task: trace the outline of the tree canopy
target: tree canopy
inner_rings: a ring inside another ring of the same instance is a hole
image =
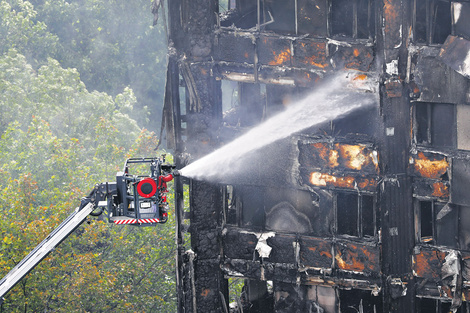
[[[151,0],[126,1],[120,0],[83,0],[75,1],[57,0],[53,1],[39,0],[0,0],[0,51],[4,54],[13,48],[26,57],[34,70],[47,62],[49,58],[56,59],[63,68],[75,68],[80,74],[80,78],[90,92],[95,91],[105,92],[113,97],[118,96],[127,86],[133,90],[136,98],[136,109],[132,116],[141,126],[151,130],[157,130],[161,119],[161,112],[164,89],[167,41],[163,25],[152,26]]]
[[[0,0],[0,7],[0,221],[0,278],[7,273],[78,206],[80,198],[88,194],[96,183],[113,180],[127,157],[157,156],[155,130],[158,126],[163,88],[166,51],[165,35],[162,26],[153,27],[149,1],[43,0]],[[2,308],[5,312],[174,312],[176,308],[174,273],[174,216],[171,211],[167,224],[144,228],[114,225],[92,217],[8,293]]]

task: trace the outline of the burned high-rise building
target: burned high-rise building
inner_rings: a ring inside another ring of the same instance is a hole
[[[315,90],[328,87],[321,83],[334,73],[347,70],[355,73],[354,80],[375,81],[377,87],[367,91],[376,94],[376,104],[314,127],[306,128],[247,157],[241,173],[221,182],[181,178],[176,183],[176,211],[178,223],[178,312],[470,312],[470,203],[470,1],[438,0],[172,0],[168,2],[169,54],[164,113],[167,143],[174,150],[179,169],[209,153]],[[243,289],[237,293],[228,287],[236,279],[244,279]],[[189,196],[185,197],[185,185],[189,185]]]

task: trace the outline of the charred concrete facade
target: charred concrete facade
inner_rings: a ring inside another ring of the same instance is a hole
[[[355,72],[355,81],[378,79],[376,106],[304,131],[267,147],[258,155],[250,155],[243,175],[218,184],[180,178],[176,183],[178,250],[178,306],[180,312],[389,312],[469,312],[470,286],[470,62],[470,1],[424,0],[173,0],[168,2],[170,43],[164,115],[168,146],[174,149],[179,168],[215,149],[316,88],[329,74],[347,69]],[[235,277],[246,279],[235,308],[229,308],[229,282]],[[189,185],[189,200],[184,195],[185,185]]]

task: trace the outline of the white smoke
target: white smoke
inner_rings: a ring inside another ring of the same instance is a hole
[[[243,163],[239,161],[242,156],[260,149],[271,143],[289,136],[304,129],[330,121],[347,114],[357,109],[377,103],[377,94],[370,91],[377,83],[369,81],[361,82],[361,88],[355,85],[349,74],[342,73],[333,77],[320,85],[309,95],[303,99],[289,106],[282,112],[268,119],[228,144],[201,158],[180,170],[182,176],[199,180],[220,181],[229,174],[233,174],[239,171]],[[365,92],[364,87],[370,92]]]

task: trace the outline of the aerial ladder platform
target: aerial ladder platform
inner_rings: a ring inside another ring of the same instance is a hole
[[[167,183],[180,173],[172,165],[165,163],[165,156],[157,158],[137,158],[127,159],[122,172],[116,173],[116,182],[108,182],[97,184],[87,197],[82,198],[80,205],[73,212],[4,277],[0,281],[0,306],[3,302],[5,295],[51,252],[83,223],[89,215],[98,216],[107,210],[108,222],[120,225],[145,226],[154,226],[160,223],[165,223],[168,218],[168,205],[166,201]],[[131,174],[131,169],[145,163],[150,164],[150,174],[144,175]]]

